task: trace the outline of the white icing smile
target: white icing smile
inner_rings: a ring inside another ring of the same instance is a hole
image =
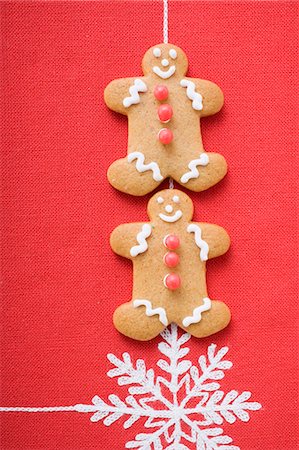
[[[159,215],[160,219],[166,222],[171,223],[175,222],[181,218],[183,214],[181,210],[177,210],[173,215],[169,216],[162,214],[164,213],[159,213]]]
[[[171,77],[175,72],[176,71],[176,67],[175,65],[171,65],[167,71],[163,70],[159,67],[158,66],[154,66],[152,70],[153,70],[153,72],[161,78],[163,79],[167,79]]]

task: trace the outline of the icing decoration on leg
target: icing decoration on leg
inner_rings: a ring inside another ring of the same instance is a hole
[[[187,97],[191,100],[192,100],[192,105],[193,109],[200,111],[203,109],[202,96],[201,94],[196,92],[195,88],[195,84],[191,81],[190,80],[183,79],[180,83],[181,86],[187,88],[186,93]]]
[[[108,169],[107,174],[110,184],[116,189],[127,194],[140,196],[144,196],[157,187],[159,183],[153,178],[151,169],[143,173],[142,173],[136,169],[136,164],[128,161],[128,155],[124,158],[118,159],[112,163]],[[135,190],[138,184],[138,192]]]
[[[209,157],[206,153],[202,153],[199,159],[192,160],[188,165],[188,167],[190,171],[183,174],[180,180],[184,184],[188,182],[189,180],[193,178],[197,178],[199,176],[199,172],[197,168],[197,166],[204,166],[208,165],[209,161]]]
[[[123,104],[125,108],[127,108],[134,104],[136,104],[140,103],[140,99],[139,92],[143,92],[143,93],[147,91],[147,87],[145,83],[141,80],[140,79],[136,79],[133,84],[129,89],[130,97],[126,97],[123,101]]]
[[[203,240],[201,236],[202,234],[201,229],[198,225],[194,224],[190,224],[189,226],[188,224],[187,231],[190,233],[194,232],[195,236],[195,240],[196,244],[200,249],[200,257],[201,261],[206,261],[208,260],[209,246],[207,242]]]
[[[130,253],[132,257],[134,257],[141,253],[143,253],[148,249],[148,245],[146,240],[151,234],[151,230],[152,232],[151,226],[148,224],[144,224],[141,231],[137,234],[137,238],[136,238],[139,245],[134,246],[130,249]]]
[[[211,300],[207,297],[203,298],[203,303],[204,304],[194,309],[193,312],[192,316],[188,316],[184,318],[182,322],[184,327],[187,327],[191,325],[192,324],[200,322],[201,318],[201,313],[207,311],[211,308]]]
[[[156,162],[152,162],[147,164],[144,164],[145,158],[144,154],[140,152],[136,151],[129,154],[127,158],[128,158],[128,162],[131,162],[137,159],[136,166],[137,171],[142,173],[146,171],[151,170],[153,173],[153,179],[158,182],[163,180],[163,176],[161,174],[160,169],[157,163]]]
[[[137,299],[133,301],[133,306],[136,308],[140,306],[145,306],[146,308],[146,315],[149,316],[158,315],[160,321],[164,326],[168,326],[168,322],[166,312],[164,308],[160,307],[153,309],[152,306],[151,302],[149,300],[141,299]]]

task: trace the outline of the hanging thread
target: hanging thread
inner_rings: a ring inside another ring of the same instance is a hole
[[[168,0],[163,0],[163,39],[164,43],[168,44]],[[169,188],[172,189],[174,188],[174,182],[172,178],[169,178]]]
[[[164,43],[168,43],[168,0],[163,0],[163,37]]]

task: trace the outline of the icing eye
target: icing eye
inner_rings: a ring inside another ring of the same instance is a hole
[[[164,200],[162,197],[158,197],[157,199],[157,203],[160,204],[161,204],[165,201]]]
[[[175,49],[170,49],[169,54],[169,55],[172,59],[176,59],[177,57],[177,53]]]
[[[153,55],[158,58],[159,57],[161,56],[161,49],[159,48],[154,48],[153,51]]]
[[[179,196],[175,195],[176,196],[173,196],[172,200],[174,201],[172,202],[179,203]]]
[[[167,59],[163,59],[161,62],[161,63],[163,67],[167,67],[169,65],[169,61]]]

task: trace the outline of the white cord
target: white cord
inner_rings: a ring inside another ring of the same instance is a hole
[[[163,0],[163,35],[164,43],[168,43],[168,0]]]
[[[163,0],[163,37],[164,43],[168,43],[168,0]],[[174,187],[174,183],[172,178],[169,178],[169,189],[173,189]]]
[[[57,406],[55,407],[0,407],[0,412],[30,412],[34,413],[43,412],[62,412],[73,411],[77,411],[76,407],[74,406]]]

